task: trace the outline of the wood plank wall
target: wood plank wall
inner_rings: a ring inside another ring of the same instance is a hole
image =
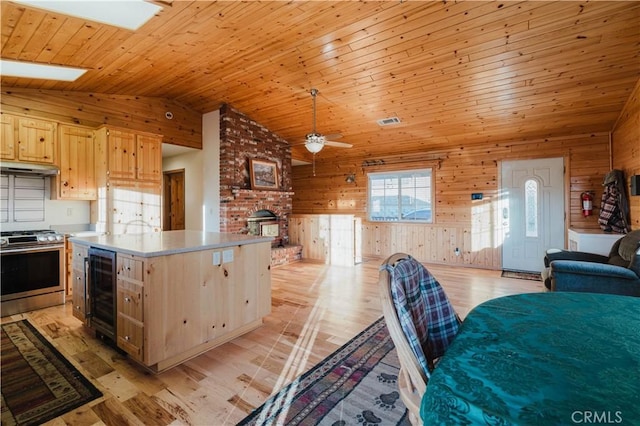
[[[163,142],[193,148],[202,149],[202,115],[170,99],[80,92],[71,92],[17,88],[3,89],[0,104],[2,111],[22,116],[45,118],[63,123],[83,125],[89,127],[96,128],[103,124],[139,131],[163,135]],[[167,111],[172,114],[171,120],[166,117]]]
[[[612,160],[613,168],[623,170],[627,179],[627,188],[629,185],[631,176],[636,175],[640,175],[640,79],[622,112],[614,128],[612,136]],[[630,212],[630,224],[632,229],[636,230],[640,229],[640,196],[629,196]]]
[[[393,155],[383,158],[386,165],[363,167],[363,161],[376,159],[348,157],[323,161],[321,154],[316,157],[315,176],[311,165],[293,167],[293,214],[352,214],[362,218],[362,256],[385,257],[397,251],[407,251],[422,261],[494,269],[501,268],[501,248],[493,224],[496,217],[495,202],[498,197],[500,161],[541,158],[563,157],[567,173],[565,180],[567,199],[567,226],[597,230],[598,202],[593,216],[585,218],[581,214],[580,194],[584,191],[593,191],[597,200],[601,198],[603,177],[610,169],[609,132],[563,138],[465,146],[434,150],[424,153]],[[384,169],[404,170],[425,166],[434,166],[435,200],[435,224],[372,223],[366,220],[367,202],[367,172],[375,172]],[[484,200],[472,201],[469,197],[472,192],[483,192]],[[356,172],[356,184],[345,183],[346,175]],[[460,256],[454,255],[455,248],[460,248]]]

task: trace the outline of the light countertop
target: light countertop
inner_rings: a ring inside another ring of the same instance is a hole
[[[93,236],[89,237],[71,237],[70,242],[142,257],[152,257],[212,249],[217,249],[239,245],[271,242],[274,238],[240,234],[194,231],[166,231],[153,233]]]

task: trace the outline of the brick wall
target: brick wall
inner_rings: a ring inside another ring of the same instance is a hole
[[[288,218],[292,211],[291,151],[290,146],[286,141],[266,128],[230,106],[225,104],[220,107],[220,228],[221,232],[248,233],[247,217],[259,210],[270,210],[280,218],[279,236],[273,244],[288,243]],[[251,190],[249,170],[249,159],[257,159],[273,161],[277,164],[279,186],[277,190]]]

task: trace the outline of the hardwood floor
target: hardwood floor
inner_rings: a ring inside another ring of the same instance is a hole
[[[262,327],[161,374],[151,374],[96,338],[72,316],[70,304],[2,318],[2,322],[27,318],[80,370],[103,392],[104,396],[48,423],[52,425],[81,425],[104,424],[162,425],[173,424],[202,425],[228,425],[237,423],[271,394],[323,359],[381,316],[377,282],[380,259],[370,259],[354,267],[331,266],[306,262],[300,262],[272,269],[272,313],[266,319]],[[466,268],[455,268],[438,265],[426,265],[443,286],[460,316],[464,318],[470,309],[486,300],[509,294],[544,291],[541,282],[499,277],[501,272]]]

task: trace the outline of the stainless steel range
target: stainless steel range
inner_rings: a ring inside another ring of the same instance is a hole
[[[26,231],[12,231],[0,233],[1,305],[1,315],[6,316],[64,303],[65,271],[64,235],[51,230],[30,230]]]

